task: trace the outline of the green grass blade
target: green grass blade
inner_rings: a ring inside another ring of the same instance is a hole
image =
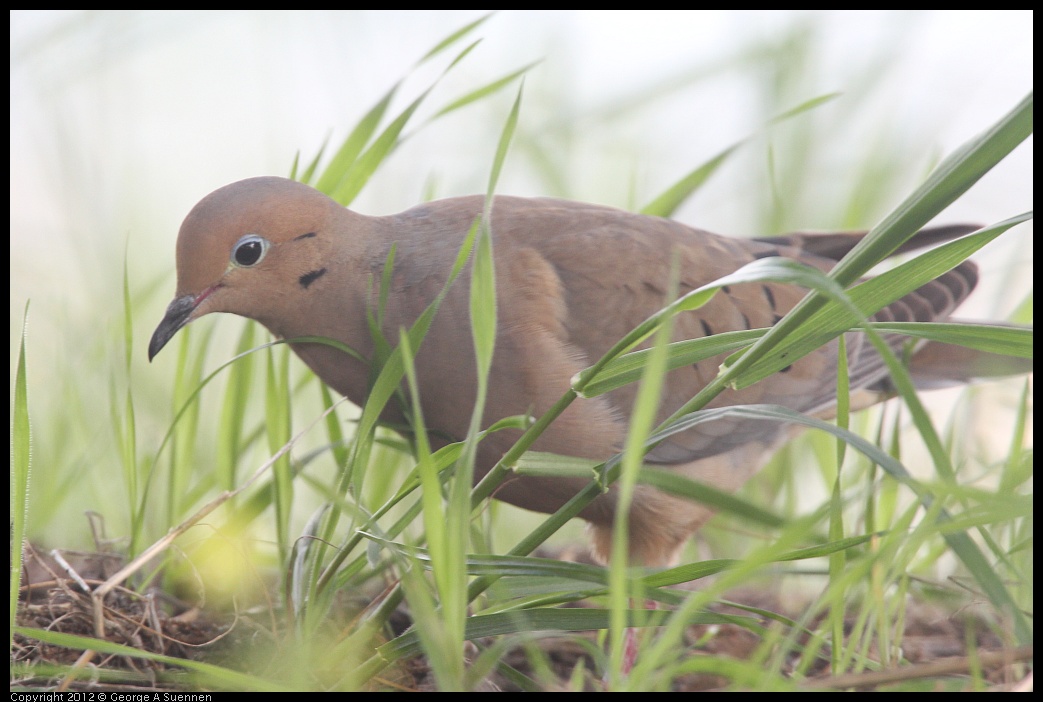
[[[289,349],[273,347],[268,349],[266,356],[266,382],[265,403],[266,415],[265,428],[269,451],[274,455],[289,441],[293,434],[291,420],[289,382]],[[293,502],[293,475],[289,454],[283,454],[272,467],[275,490],[275,516],[280,558],[285,563],[292,548],[289,531]]]
[[[723,150],[707,161],[694,169],[640,210],[642,214],[664,217],[671,217],[679,207],[700,188],[737,149],[749,142],[752,137],[748,137]],[[807,101],[768,120],[768,126],[780,123],[835,99],[840,94],[831,93]]]
[[[323,172],[315,186],[320,191],[329,194],[333,194],[355,165],[363,150],[380,123],[400,85],[396,83],[363,117],[352,130]],[[319,162],[316,156],[315,163]]]
[[[746,141],[744,140],[725,149],[690,172],[646,205],[639,211],[643,214],[664,217],[669,217],[716,172],[719,167]]]
[[[256,358],[249,353],[255,342],[256,324],[249,322],[244,325],[237,345],[236,356],[240,361],[230,365],[218,426],[215,477],[217,483],[222,489],[231,490],[237,486],[236,469],[241,455],[245,448],[244,431]]]
[[[23,563],[25,537],[27,532],[32,441],[28,402],[25,341],[27,333],[29,302],[25,307],[15,381],[11,434],[11,495],[10,504],[11,526],[11,559],[9,600],[10,608],[10,627],[9,650],[12,650],[15,628]]]
[[[754,364],[744,357],[742,364],[749,367],[731,381],[736,388],[746,387],[784,368],[799,358],[816,349],[858,323],[861,317],[871,315],[888,304],[905,296],[951,269],[1012,227],[1026,220],[1029,215],[1021,215],[982,229],[975,233],[937,247],[878,276],[871,278],[847,291],[847,297],[854,304],[858,311],[828,303],[822,305],[806,323],[783,339],[769,352],[764,350],[763,357]],[[751,354],[784,322],[785,318],[747,353]],[[799,306],[789,314],[797,314]]]
[[[124,373],[127,380],[127,385],[124,395],[122,416],[118,416],[115,382],[113,378],[113,398],[111,404],[113,417],[112,422],[116,435],[129,505],[134,505],[138,497],[140,470],[137,459],[136,440],[137,433],[133,397],[133,385],[130,381],[133,353],[133,311],[128,266],[128,252],[125,248],[123,272],[123,309]]]
[[[1013,327],[965,322],[935,322],[931,323],[907,322],[873,323],[873,328],[882,333],[897,333],[928,340],[965,347],[984,352],[1026,359],[1033,359],[1033,341],[1034,333],[1032,328]]]
[[[817,96],[805,101],[772,117],[768,122],[769,126],[781,123],[799,115],[814,109],[822,105],[833,101],[841,97],[843,93],[833,92]]]
[[[603,388],[607,383],[599,379],[603,371],[622,354],[643,341],[667,320],[680,312],[696,309],[707,303],[718,290],[726,286],[754,282],[771,281],[789,283],[820,291],[837,301],[856,319],[860,318],[858,311],[847,298],[843,290],[819,270],[793,260],[773,257],[753,261],[733,273],[693,290],[649,317],[610,349],[598,362],[578,373],[572,380],[572,386],[581,397],[587,397],[587,386],[598,380]],[[737,337],[727,337],[730,342]],[[633,377],[632,371],[627,377]],[[613,382],[619,382],[618,376]]]
[[[453,32],[444,39],[440,41],[421,58],[418,65],[423,63],[443,52],[469,34],[495,14],[493,11],[487,14]]]
[[[610,563],[610,589],[612,647],[609,683],[610,690],[618,686],[623,668],[625,613],[629,599],[640,600],[644,597],[643,589],[627,587],[627,570],[630,565],[645,565],[631,562],[634,557],[631,546],[629,516],[645,452],[644,445],[655,424],[664,382],[667,359],[667,347],[673,331],[673,318],[667,318],[656,332],[654,343],[644,371],[630,420],[622,460],[622,475],[618,483],[613,528]],[[675,256],[671,262],[670,275],[664,302],[676,297],[680,275],[679,259]]]
[[[829,275],[841,286],[849,285],[896,249],[1008,154],[1032,132],[1032,98],[1031,94],[1009,113],[980,136],[968,142],[943,161],[927,180],[852,249]],[[813,293],[807,297],[747,351],[739,361],[711,383],[691,401],[681,408],[675,416],[703,407],[750,368],[801,329],[806,321],[826,305],[826,297]],[[793,361],[793,356],[785,363],[777,356],[754,373],[748,374],[742,381],[749,382],[770,372],[767,367],[781,368]],[[927,252],[921,259],[935,252]]]
[[[140,649],[103,640],[54,631],[24,627],[16,627],[15,631],[20,635],[52,645],[83,651],[92,650],[112,656],[126,656],[133,659],[150,660],[184,668],[190,671],[196,676],[197,684],[219,689],[236,690],[255,690],[265,692],[289,692],[295,688],[281,685],[250,675],[216,665],[144,651]],[[86,669],[82,672],[86,675],[94,674]]]
[[[440,109],[426,123],[432,122],[441,117],[498,92],[532,69],[539,62],[533,62],[498,79],[492,81],[452,101]]]

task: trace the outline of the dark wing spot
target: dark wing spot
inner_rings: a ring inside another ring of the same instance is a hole
[[[305,234],[295,237],[294,241],[298,241],[304,239],[315,237],[318,235],[314,232],[310,232]]]
[[[776,304],[775,299],[770,287],[765,284],[762,289],[771,309],[774,311],[776,308]]]
[[[700,322],[705,336],[712,336],[714,333],[712,329],[708,323],[705,319],[701,319]]]
[[[743,320],[744,328],[748,330],[752,328],[750,321],[746,314],[742,313],[741,316]]]
[[[774,248],[759,252],[753,254],[754,259],[762,259],[772,257],[777,257],[781,255],[778,249],[774,249]]]
[[[783,368],[778,372],[782,373],[786,373],[792,369],[792,364]]]
[[[316,280],[321,277],[327,272],[326,268],[315,270],[303,275],[299,278],[299,282],[302,287],[306,289]]]

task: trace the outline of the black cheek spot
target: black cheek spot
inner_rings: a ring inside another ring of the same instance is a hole
[[[730,294],[730,288],[728,285],[724,285],[719,289],[726,294]]]
[[[299,282],[302,287],[306,289],[316,280],[321,277],[328,271],[325,267],[305,274],[299,278]]]
[[[310,232],[305,234],[295,237],[294,241],[297,241],[309,238],[316,237],[318,233]]]

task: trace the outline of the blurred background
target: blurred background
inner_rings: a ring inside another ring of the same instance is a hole
[[[87,546],[82,513],[120,499],[114,445],[111,417],[129,381],[134,384],[142,454],[153,451],[170,421],[169,385],[177,354],[146,364],[146,343],[174,291],[174,244],[180,221],[197,200],[227,182],[262,174],[288,175],[296,155],[308,162],[327,140],[335,149],[356,121],[398,81],[405,78],[391,109],[401,110],[439,76],[447,60],[412,69],[434,44],[484,11],[205,12],[145,11],[11,11],[11,350],[17,352],[25,304],[30,301],[27,353],[34,436],[34,500],[42,500],[34,526],[65,546]],[[351,206],[370,215],[399,211],[425,199],[484,191],[497,141],[518,87],[514,82],[496,95],[426,124],[442,106],[477,87],[530,65],[514,144],[498,192],[565,197],[636,209],[722,150],[748,139],[676,217],[695,226],[734,236],[766,235],[797,228],[870,227],[919,184],[939,159],[996,121],[1033,89],[1032,11],[505,11],[494,16],[476,32],[482,42],[436,86],[405,131],[410,135]],[[967,308],[971,316],[1005,319],[1030,297],[1033,228],[1027,223],[1003,237],[980,256],[984,283]],[[994,223],[1032,208],[1032,142],[1031,137],[938,220]],[[133,302],[133,347],[128,376],[122,339],[124,266]],[[769,130],[769,119],[812,99],[836,93],[836,97]],[[233,352],[214,351],[214,367]],[[60,526],[50,519],[61,512],[71,517]],[[56,491],[42,498],[40,484]]]

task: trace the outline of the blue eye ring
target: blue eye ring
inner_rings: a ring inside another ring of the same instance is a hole
[[[255,234],[247,234],[240,238],[233,247],[230,259],[232,265],[241,268],[251,268],[263,260],[270,246],[270,242]]]

